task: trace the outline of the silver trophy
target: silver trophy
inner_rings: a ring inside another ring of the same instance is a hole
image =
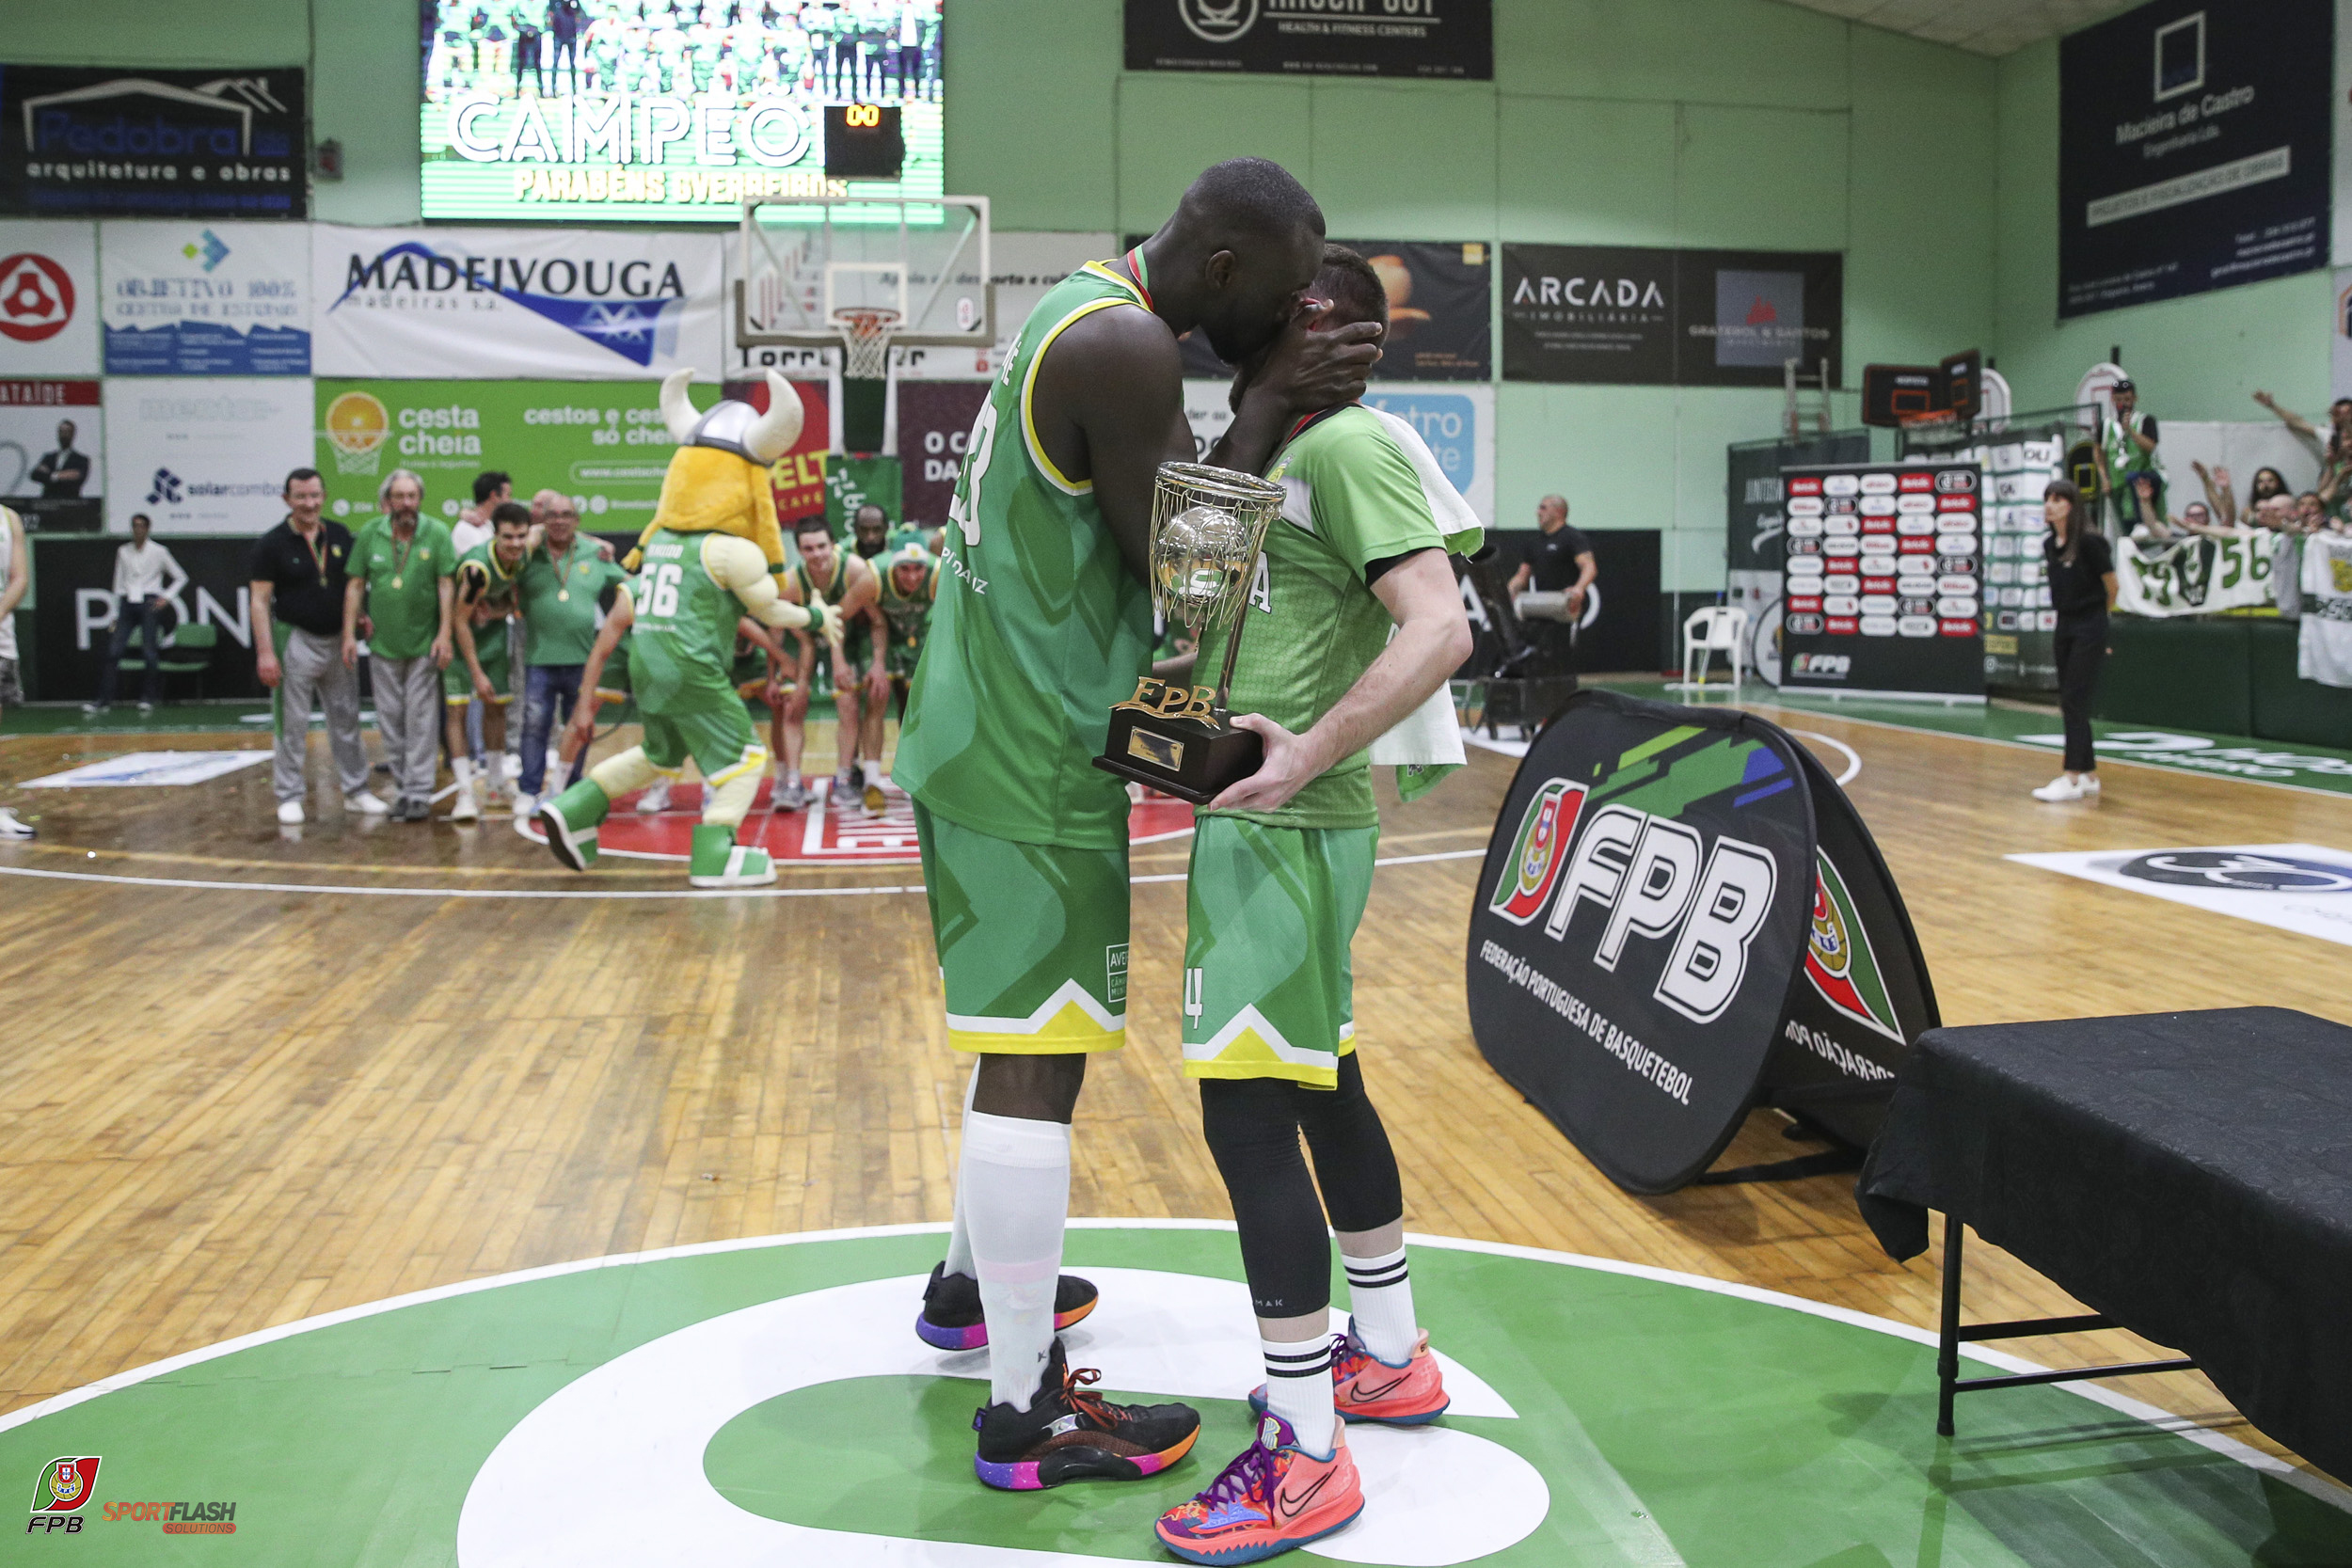
[[[1254,772],[1263,759],[1260,736],[1230,724],[1229,696],[1241,633],[1241,611],[1248,596],[1266,531],[1280,511],[1285,493],[1280,485],[1237,471],[1196,464],[1168,463],[1157,471],[1151,530],[1150,570],[1153,606],[1167,624],[1183,626],[1199,646],[1209,630],[1229,630],[1222,667],[1216,686],[1183,686],[1145,675],[1133,697],[1113,708],[1106,750],[1096,766],[1196,803],[1205,803],[1233,781]]]

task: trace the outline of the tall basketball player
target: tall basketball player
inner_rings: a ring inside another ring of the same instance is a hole
[[[1186,1405],[1120,1406],[1084,1391],[1093,1373],[1069,1370],[1057,1333],[1093,1307],[1093,1287],[1058,1275],[1071,1174],[1070,1124],[1089,1053],[1123,1043],[1128,914],[1127,793],[1091,762],[1104,747],[1110,706],[1130,695],[1152,649],[1147,578],[1151,501],[1158,465],[1196,455],[1183,411],[1178,334],[1200,329],[1221,357],[1238,364],[1283,340],[1236,417],[1228,463],[1255,467],[1290,420],[1359,393],[1377,327],[1286,334],[1321,263],[1324,218],[1308,192],[1275,163],[1243,158],[1206,170],[1159,232],[1120,261],[1090,263],[1052,289],[1026,321],[974,425],[952,507],[930,650],[915,673],[896,769],[914,802],[952,1045],[978,1055],[964,1117],[955,1228],[916,1327],[934,1345],[991,1348],[991,1401],[977,1415],[977,1473],[988,1485],[1026,1490],[1082,1476],[1136,1479],[1174,1464],[1198,1437],[1199,1415]]]

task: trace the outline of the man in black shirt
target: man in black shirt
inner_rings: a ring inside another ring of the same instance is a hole
[[[40,486],[42,499],[78,499],[90,473],[90,460],[73,448],[77,430],[72,420],[59,422],[56,432],[57,450],[43,455],[31,469],[29,479]]]
[[[387,805],[365,788],[368,768],[359,732],[357,673],[341,658],[343,604],[352,537],[342,525],[323,518],[324,483],[316,468],[292,470],[282,490],[289,515],[257,541],[249,562],[249,601],[258,678],[277,691],[273,780],[279,822],[291,826],[303,822],[309,719],[314,696],[323,707],[346,811],[360,816],[384,816]]]
[[[1566,620],[1538,622],[1532,628],[1539,647],[1537,667],[1528,673],[1566,673],[1570,671],[1577,622],[1582,617],[1588,594],[1597,572],[1589,539],[1567,522],[1568,505],[1563,496],[1547,494],[1538,503],[1537,517],[1540,533],[1528,560],[1520,565],[1509,582],[1507,596],[1513,601],[1527,591],[1567,593]]]

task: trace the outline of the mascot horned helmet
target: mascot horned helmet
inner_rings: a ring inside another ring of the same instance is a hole
[[[660,407],[670,435],[683,447],[703,447],[732,452],[765,467],[788,452],[801,435],[804,413],[799,397],[782,374],[771,368],[765,373],[771,400],[765,414],[746,403],[727,398],[705,412],[695,410],[687,392],[693,372],[680,368],[662,381]]]

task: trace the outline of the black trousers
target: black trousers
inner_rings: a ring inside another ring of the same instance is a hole
[[[2109,635],[2109,619],[2104,615],[2078,620],[2061,619],[2056,626],[2054,644],[2064,738],[2064,769],[2071,772],[2088,772],[2096,768],[2090,717]]]

